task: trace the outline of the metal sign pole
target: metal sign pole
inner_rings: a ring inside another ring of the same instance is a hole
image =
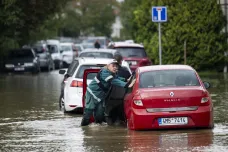
[[[159,21],[158,25],[159,39],[159,64],[162,65],[162,54],[161,41],[161,24]]]

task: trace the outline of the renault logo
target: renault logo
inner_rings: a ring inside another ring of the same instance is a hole
[[[174,93],[172,92],[170,92],[170,96],[173,97],[174,95]]]

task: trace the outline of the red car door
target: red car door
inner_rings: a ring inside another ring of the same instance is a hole
[[[87,78],[89,74],[93,73],[97,73],[101,70],[99,69],[87,69],[84,71],[83,80],[83,91],[82,102],[83,108],[84,110],[85,102],[85,97],[87,86]]]

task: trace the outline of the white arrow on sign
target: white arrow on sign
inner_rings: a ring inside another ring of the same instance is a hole
[[[158,21],[161,21],[161,13],[162,9],[161,8],[157,8],[158,14]]]

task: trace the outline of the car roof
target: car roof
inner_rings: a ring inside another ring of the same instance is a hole
[[[137,47],[144,48],[144,46],[140,44],[135,43],[123,42],[111,42],[111,46],[112,45],[115,47]]]
[[[150,71],[165,70],[171,70],[180,69],[187,70],[191,70],[195,71],[191,66],[185,65],[181,65],[175,64],[177,65],[173,64],[175,65],[158,65],[146,66],[140,67],[138,68],[139,72],[140,73]]]
[[[101,58],[92,58],[88,57],[84,58],[85,57],[79,57],[81,58],[76,58],[76,60],[78,60],[80,64],[86,64],[84,65],[88,64],[86,65],[93,64],[107,64],[112,61],[113,61],[113,59]]]
[[[109,49],[99,48],[101,49],[93,48],[88,48],[84,50],[80,53],[89,52],[106,52],[104,53],[108,52],[106,53],[112,53],[113,54],[117,52],[117,50],[113,49]]]

